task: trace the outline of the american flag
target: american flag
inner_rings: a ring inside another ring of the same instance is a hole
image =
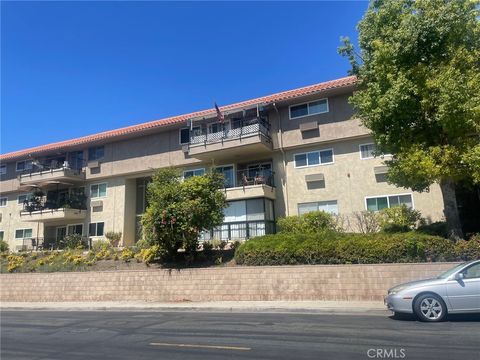
[[[215,107],[217,116],[217,119],[219,123],[224,123],[224,119],[225,119],[223,114],[221,112],[217,104],[218,103],[215,103]]]

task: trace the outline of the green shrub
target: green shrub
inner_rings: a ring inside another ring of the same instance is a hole
[[[213,250],[213,245],[211,241],[205,241],[202,243],[203,251],[205,252],[209,252]]]
[[[421,214],[418,210],[411,209],[405,205],[382,209],[377,215],[379,220],[380,227],[382,231],[391,233],[398,232],[406,232],[411,230],[415,228],[418,222],[422,219]]]
[[[137,260],[143,262],[148,265],[155,262],[159,262],[163,260],[167,257],[167,255],[166,251],[162,249],[159,245],[155,245],[145,249],[141,249],[140,251],[135,257]]]
[[[97,240],[92,242],[92,249],[94,253],[100,252],[103,251],[107,251],[113,248],[110,242],[105,240]]]
[[[297,216],[290,216],[278,219],[277,224],[280,233],[314,233],[323,230],[335,230],[336,226],[336,222],[332,215],[323,211],[313,211]]]
[[[69,234],[64,237],[64,239],[60,240],[58,246],[59,248],[64,249],[83,249],[88,247],[87,239],[78,234]]]
[[[207,249],[210,243],[212,249],[224,250],[227,244],[227,242],[223,240],[215,238],[214,239],[207,241]]]
[[[457,246],[453,241],[445,238],[412,232],[391,234],[387,233],[371,233],[367,234],[349,233],[341,233],[330,231],[322,231],[324,232],[303,234],[299,233],[281,233],[273,235],[268,235],[250,240],[239,246],[235,253],[236,264],[251,265],[282,265],[307,264],[387,263],[402,262],[447,261],[476,258],[478,249],[474,244]]]
[[[5,252],[9,250],[9,247],[7,242],[3,240],[0,240],[0,252]]]
[[[456,244],[455,249],[456,253],[456,257],[462,260],[480,259],[480,233],[474,235],[468,240],[459,240]]]
[[[121,253],[120,258],[126,262],[128,262],[132,259],[134,258],[135,254],[130,248],[124,248]]]
[[[416,231],[426,234],[433,235],[441,236],[447,238],[448,236],[448,232],[447,223],[445,222],[433,222],[435,223],[428,224],[424,224],[419,226]]]
[[[113,248],[114,247],[118,247],[120,241],[122,236],[122,233],[120,232],[116,232],[110,231],[105,234],[105,236]]]

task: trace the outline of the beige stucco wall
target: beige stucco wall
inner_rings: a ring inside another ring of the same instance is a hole
[[[356,212],[366,210],[365,198],[371,196],[401,194],[412,194],[414,207],[430,220],[435,222],[443,218],[443,205],[442,196],[438,185],[432,185],[429,193],[420,193],[390,185],[386,182],[378,182],[374,173],[374,167],[383,165],[383,160],[380,158],[360,160],[359,145],[372,142],[371,138],[367,138],[348,140],[323,145],[319,144],[298,150],[290,150],[286,152],[288,181],[285,191],[288,191],[288,210],[290,215],[297,214],[298,204],[308,202],[337,200],[339,213],[347,215]],[[303,168],[295,168],[294,155],[298,153],[332,148],[334,152],[334,164]],[[325,176],[324,188],[308,189],[304,175],[321,173]]]

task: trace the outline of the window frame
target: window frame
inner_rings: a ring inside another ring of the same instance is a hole
[[[376,144],[372,142],[371,143],[367,143],[359,144],[359,156],[361,160],[368,160],[378,158],[384,159],[382,158],[386,157],[390,157],[393,155],[391,154],[382,154],[378,156],[374,156],[366,158],[363,158],[362,156],[362,152],[361,147],[363,146],[370,145],[374,145],[376,151]]]
[[[327,148],[325,149],[312,151],[301,153],[294,153],[293,156],[294,168],[304,168],[320,166],[335,164],[335,158],[334,149],[332,148]],[[332,153],[332,161],[327,163],[322,163],[321,161],[321,157],[320,152],[331,151]],[[318,153],[319,160],[319,164],[309,165],[308,162],[308,154],[312,154],[313,153]],[[306,155],[307,165],[301,166],[297,166],[296,157],[299,155]]]
[[[215,171],[219,168],[232,167],[233,169],[233,186],[229,188],[233,188],[237,187],[237,169],[235,164],[226,164],[224,165],[219,165],[214,167],[213,170]]]
[[[90,222],[88,225],[88,237],[101,237],[105,236],[105,222],[103,221],[99,221],[95,222]],[[98,224],[101,223],[103,224],[103,233],[102,235],[98,235]],[[95,224],[95,235],[91,235],[90,232],[91,225]],[[68,232],[68,229],[67,230]]]
[[[289,120],[294,120],[306,117],[322,114],[328,113],[329,111],[329,102],[328,98],[323,98],[319,99],[306,102],[293,104],[288,107],[289,116]],[[308,106],[312,103],[323,101],[323,100],[326,101],[326,111],[310,114],[310,110],[309,112],[310,106]],[[307,110],[308,114],[295,117],[292,117],[291,110],[292,107],[301,106],[299,105],[304,105],[306,104],[307,106]]]
[[[332,215],[338,215],[340,212],[338,206],[338,200],[334,199],[336,200],[326,200],[312,201],[300,203],[297,203],[297,214],[300,215],[300,213],[299,209],[300,205],[312,204],[316,204],[317,210],[314,211],[323,211],[328,213]],[[331,203],[335,201],[337,210],[335,213],[326,211],[324,210],[320,210],[320,205],[318,204],[325,203]]]
[[[179,144],[181,145],[185,145],[190,143],[191,135],[192,131],[197,128],[201,130],[202,128],[202,126],[198,125],[194,126],[193,125],[191,129],[188,127],[183,127],[179,129]],[[182,143],[181,134],[182,130],[187,130],[189,131],[189,135],[188,142]]]
[[[17,240],[21,240],[31,238],[33,238],[33,228],[18,228],[14,230],[14,239]],[[22,230],[22,232],[23,236],[19,238],[19,237],[15,236],[17,235],[17,231],[20,231],[18,230]],[[25,230],[30,230],[31,234],[31,236],[27,237],[25,235]]]
[[[70,234],[69,233],[69,229],[73,227],[80,226],[82,227],[82,231],[81,234],[77,234],[83,237],[84,235],[84,224],[82,223],[77,223],[75,224],[68,224],[66,227],[66,234],[68,235],[72,235]],[[71,233],[74,234],[76,233]]]
[[[7,207],[8,203],[8,197],[0,197],[0,208]],[[2,200],[5,200],[5,205],[2,205]]]
[[[26,196],[26,199],[24,200],[29,200],[29,196],[30,197],[33,195],[30,193],[26,193],[28,194],[23,194],[17,195],[17,205],[23,205],[24,201],[21,201],[20,203],[19,198],[22,196]]]
[[[196,169],[191,169],[183,170],[183,177],[181,178],[185,179],[185,173],[188,172],[193,172],[201,170],[203,171],[203,174],[201,175],[192,175],[192,177],[197,176],[201,176],[205,175],[206,171],[206,169],[204,168],[194,168]]]
[[[94,183],[90,184],[90,199],[93,199],[106,198],[108,194],[108,182],[103,182],[99,183]],[[94,186],[98,186],[98,196],[92,196],[92,187]],[[99,186],[105,184],[105,194],[104,196],[100,196],[100,190]]]
[[[467,271],[472,268],[478,266],[480,266],[480,263],[475,263],[468,266],[460,271],[463,275],[465,280],[476,279],[480,279],[480,276],[472,277],[465,277]]]
[[[15,166],[16,172],[20,172],[28,170],[32,170],[33,168],[33,160],[21,160],[16,162],[16,168]],[[18,164],[21,164],[19,163],[24,163],[24,169],[18,169]],[[30,165],[30,167],[26,168],[27,163],[31,164]]]
[[[207,124],[207,134],[213,134],[221,132],[230,131],[231,129],[231,122],[230,120],[226,120],[222,123],[218,122],[219,121],[212,122]],[[223,125],[223,130],[221,131],[217,131],[215,132],[211,131],[214,125],[219,125],[219,126]],[[226,128],[226,124],[228,124],[228,128]]]
[[[367,160],[376,158],[376,156],[366,157],[362,157],[362,146],[374,145],[376,151],[376,147],[375,143],[371,142],[373,143],[369,143],[359,144],[359,155],[361,160]]]
[[[364,199],[365,210],[370,211],[370,210],[368,210],[367,200],[370,199],[383,198],[387,197],[387,208],[391,208],[390,204],[390,200],[389,197],[398,196],[396,197],[409,195],[411,199],[412,206],[411,209],[415,210],[415,205],[414,200],[413,193],[401,193],[397,194],[388,194],[382,195],[366,196]],[[379,210],[373,210],[371,211],[377,212],[381,210]]]
[[[0,164],[0,175],[6,175],[7,173],[7,164]]]

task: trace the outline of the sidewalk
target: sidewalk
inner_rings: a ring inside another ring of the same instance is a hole
[[[193,311],[216,312],[286,312],[309,313],[354,314],[362,315],[369,314],[379,314],[384,315],[389,313],[382,302],[374,301],[229,301],[207,302],[171,302],[167,303],[141,302],[115,302],[2,302],[0,305],[0,310],[38,310],[61,311],[173,311]]]

